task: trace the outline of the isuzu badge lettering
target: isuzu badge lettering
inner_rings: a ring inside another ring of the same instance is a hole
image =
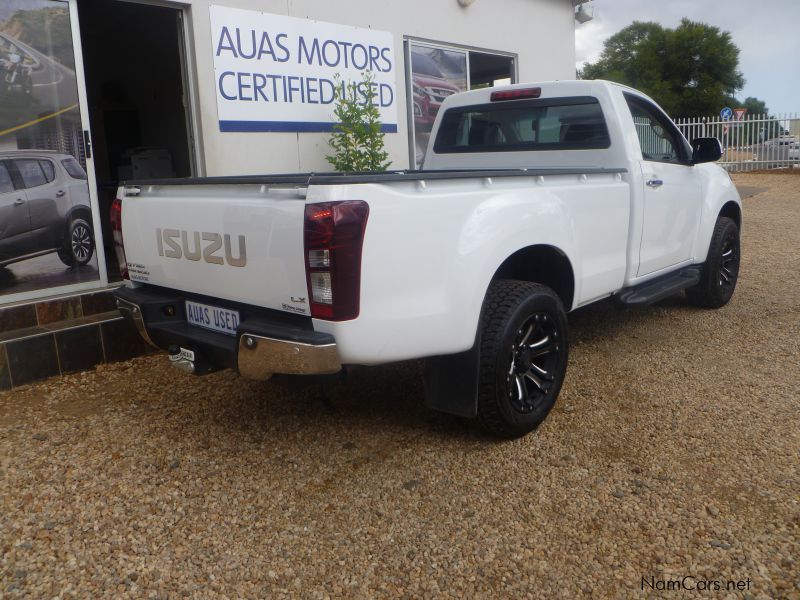
[[[183,258],[194,261],[200,261],[201,259],[210,264],[226,264],[236,267],[243,267],[247,265],[246,243],[245,236],[238,235],[238,257],[234,257],[232,252],[231,235],[208,232],[189,231],[174,229],[164,229],[156,228],[156,236],[159,256],[178,259]],[[225,258],[216,254],[223,248],[223,241]]]

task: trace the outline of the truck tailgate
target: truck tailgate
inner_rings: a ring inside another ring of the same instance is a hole
[[[137,194],[129,188],[122,188],[122,231],[130,278],[135,281],[298,314],[309,314],[303,250],[303,230],[306,190],[301,187],[270,187],[263,185],[141,185]]]

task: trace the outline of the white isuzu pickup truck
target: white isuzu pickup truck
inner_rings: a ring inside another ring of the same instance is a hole
[[[648,97],[632,89],[604,81],[563,81],[496,87],[452,95],[441,105],[422,170],[363,174],[299,174],[142,181],[123,184],[112,208],[112,229],[120,267],[130,282],[116,293],[119,307],[153,346],[168,350],[175,365],[196,375],[231,367],[245,377],[266,380],[274,374],[336,375],[354,366],[425,358],[425,400],[434,409],[477,419],[492,433],[506,437],[522,436],[541,423],[553,406],[565,376],[568,356],[567,311],[613,296],[621,305],[644,305],[683,291],[694,305],[713,308],[725,305],[734,293],[740,261],[741,200],[727,173],[714,163],[722,153],[714,137],[687,142],[666,114]]]

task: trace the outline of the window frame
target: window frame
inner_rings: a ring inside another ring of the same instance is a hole
[[[56,167],[53,161],[47,158],[40,158],[39,161],[41,170],[45,176],[46,184],[51,183],[55,181],[57,177],[57,172]],[[45,167],[43,163],[49,164],[52,174],[52,178],[48,178],[48,172]]]
[[[499,152],[545,152],[565,150],[605,150],[611,148],[611,134],[602,104],[596,96],[562,96],[553,98],[522,100],[512,100],[454,107],[449,109],[442,115],[433,148],[434,154],[492,153]],[[474,145],[460,146],[444,145],[441,141],[442,125],[449,115],[483,111],[487,111],[491,108],[503,109],[508,108],[544,108],[552,106],[581,106],[584,105],[594,105],[598,107],[601,118],[606,131],[606,139],[603,143],[571,142],[562,142],[543,144],[536,142],[530,142],[504,145]]]
[[[8,163],[9,161],[5,159],[0,159],[0,166],[5,170],[8,175],[11,185],[11,189],[3,192],[0,188],[0,194],[7,194],[15,192],[19,190],[17,186],[17,181],[15,177],[14,173],[11,167]]]
[[[635,129],[634,115],[630,108],[632,104],[645,112],[667,131],[671,133],[676,143],[675,150],[678,155],[678,160],[669,160],[646,158],[642,155],[642,161],[655,162],[670,164],[678,164],[686,166],[692,166],[692,151],[686,140],[674,123],[664,111],[654,103],[640,96],[626,92],[622,92]],[[638,135],[640,153],[642,151],[641,140]]]
[[[40,162],[41,159],[37,157],[14,157],[16,158],[10,159],[14,169],[18,176],[19,182],[23,187],[19,189],[33,189],[47,185],[49,183]],[[25,180],[23,173],[18,163],[21,161],[32,161],[37,165],[41,173],[44,182],[36,185],[29,186]]]
[[[86,181],[88,177],[86,172],[80,164],[74,157],[71,156],[60,160],[61,165],[62,167],[70,178],[79,181]],[[78,166],[83,176],[77,176],[69,169],[72,167],[66,166],[73,163]]]
[[[403,35],[403,56],[405,80],[406,119],[409,169],[414,170],[418,169],[416,153],[417,137],[414,122],[414,96],[411,52],[413,46],[440,49],[465,53],[467,64],[466,70],[467,84],[467,90],[471,90],[470,71],[470,53],[476,53],[502,57],[511,59],[511,84],[519,82],[519,54],[515,52],[505,51],[414,36]]]

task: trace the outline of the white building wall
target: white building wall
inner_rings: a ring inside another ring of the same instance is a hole
[[[209,6],[214,4],[393,32],[397,59],[398,133],[387,133],[385,139],[393,168],[408,168],[408,128],[403,38],[409,36],[449,44],[468,46],[517,54],[519,82],[575,78],[574,22],[572,0],[477,0],[466,9],[452,0],[192,0],[190,12],[194,59],[193,70],[198,94],[200,131],[197,136],[203,149],[206,175],[249,174],[332,170],[324,157],[329,151],[327,133],[220,133],[218,125]]]

